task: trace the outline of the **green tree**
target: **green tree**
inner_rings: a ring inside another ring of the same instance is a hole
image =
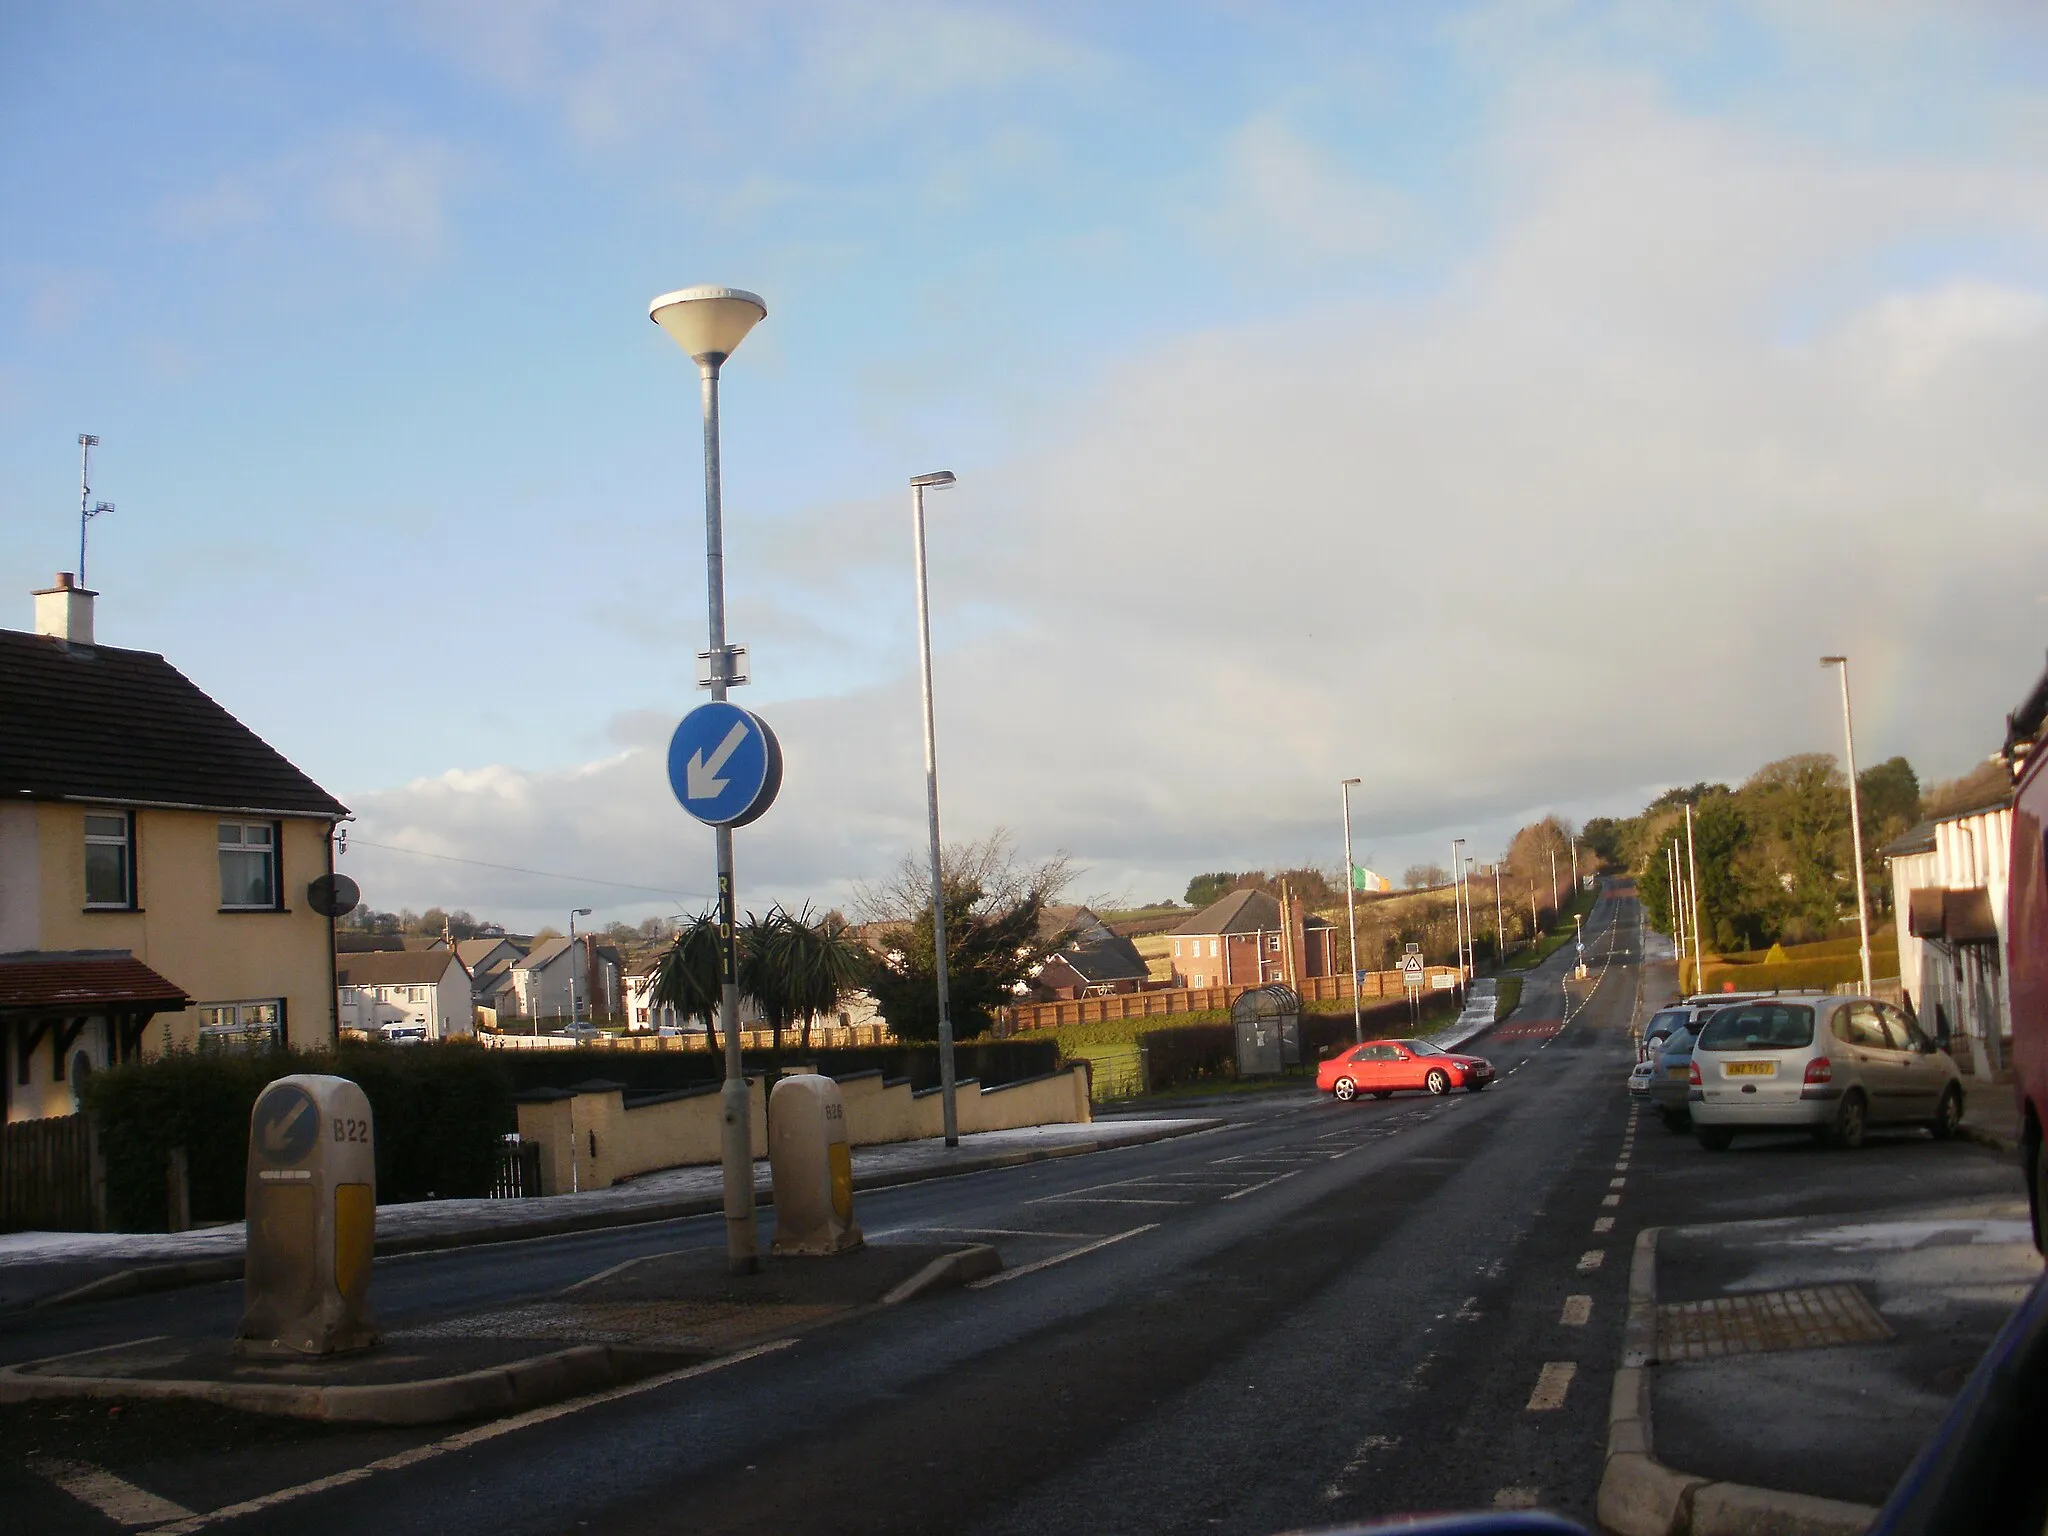
[[[1220,899],[1234,889],[1239,877],[1235,872],[1211,872],[1197,875],[1188,882],[1184,898],[1187,905],[1198,908],[1207,907]]]
[[[659,960],[650,993],[652,1003],[672,1005],[680,1018],[702,1017],[706,1023],[709,1042],[714,1051],[718,1049],[717,1014],[722,997],[723,965],[718,921],[714,913],[704,912],[687,919]]]

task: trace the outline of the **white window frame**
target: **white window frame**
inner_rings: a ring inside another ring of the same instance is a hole
[[[104,911],[134,910],[136,906],[137,876],[135,865],[135,824],[132,812],[120,810],[88,810],[85,814],[82,846],[85,851],[85,866],[82,870],[86,880],[84,906],[87,910]],[[112,901],[94,900],[91,895],[90,868],[90,850],[95,847],[120,847],[122,859],[122,896]],[[95,819],[119,820],[123,826],[119,836],[92,830]]]
[[[199,1019],[198,1040],[202,1048],[230,1050],[258,1050],[283,1043],[284,1003],[282,997],[201,1004],[195,1010]]]
[[[217,829],[217,852],[221,859],[221,909],[227,911],[276,911],[282,907],[279,859],[279,830],[276,823],[267,821],[237,821],[221,820]],[[267,853],[269,898],[261,902],[232,902],[227,899],[226,858],[230,855],[245,855],[253,852]],[[245,833],[258,828],[263,831],[264,842],[253,844],[245,840]],[[229,842],[227,834],[230,827],[236,831],[235,841]]]

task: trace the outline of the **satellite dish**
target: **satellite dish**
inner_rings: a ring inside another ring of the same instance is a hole
[[[307,903],[318,914],[332,918],[342,916],[354,910],[361,898],[358,884],[346,875],[326,874],[315,878],[307,888]]]

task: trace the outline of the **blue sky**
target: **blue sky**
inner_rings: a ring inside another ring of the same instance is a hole
[[[932,509],[943,772],[950,824],[1076,855],[1086,895],[1163,895],[1199,869],[1335,859],[1335,780],[1361,772],[1360,844],[1394,869],[1460,833],[1494,844],[1528,815],[1630,810],[1658,783],[1740,775],[1770,756],[1836,746],[1820,650],[1857,656],[1862,749],[1952,775],[1982,753],[2041,655],[2048,140],[2043,26],[2022,6],[1167,6],[450,4],[0,6],[0,587],[18,595],[76,561],[76,433],[99,432],[91,576],[105,641],[161,651],[359,811],[356,840],[697,893],[710,845],[666,796],[659,751],[691,688],[704,617],[694,378],[644,312],[653,293],[704,280],[756,289],[772,312],[726,370],[731,623],[792,759],[783,803],[742,841],[748,895],[839,902],[917,844],[920,808],[904,479],[943,465],[962,478]],[[442,902],[538,923],[585,887],[367,849],[349,856],[378,906]],[[621,918],[676,905],[611,889]]]

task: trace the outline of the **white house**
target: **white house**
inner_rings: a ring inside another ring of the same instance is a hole
[[[336,957],[336,972],[340,1026],[375,1035],[392,1024],[425,1025],[429,1039],[436,1040],[474,1033],[473,997],[469,975],[455,954],[445,949],[418,951],[388,951],[353,953]]]
[[[1945,1042],[1966,1043],[1974,1071],[1985,1076],[2002,1064],[2012,1026],[2003,968],[2012,815],[2009,790],[1991,804],[1948,814],[1920,824],[1883,849],[1891,874],[1899,942],[1902,987],[1923,1027]]]
[[[616,950],[589,935],[578,935],[573,943],[563,936],[546,940],[510,965],[519,1016],[532,1019],[567,1021],[571,1015],[572,974],[575,1018],[618,1017],[623,1005],[619,960]]]

